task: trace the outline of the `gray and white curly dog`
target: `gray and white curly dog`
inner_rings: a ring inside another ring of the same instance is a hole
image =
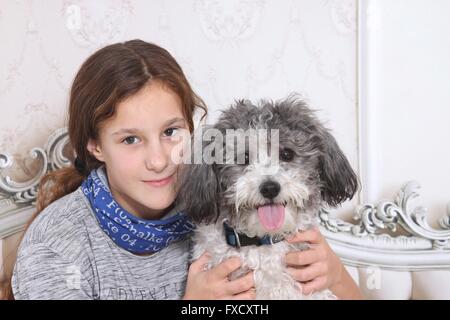
[[[330,133],[320,122],[305,102],[295,94],[281,101],[275,102],[262,100],[257,106],[244,99],[222,112],[216,124],[203,129],[201,134],[193,134],[193,146],[189,154],[192,158],[202,152],[202,161],[182,166],[177,200],[196,224],[192,259],[196,260],[206,250],[211,255],[210,268],[228,258],[238,256],[243,261],[242,268],[233,275],[233,279],[254,269],[256,299],[336,299],[329,289],[303,296],[300,284],[287,273],[284,257],[287,252],[294,249],[306,249],[307,245],[291,245],[282,239],[299,230],[306,230],[317,224],[317,214],[322,206],[334,207],[353,197],[358,188],[358,180],[347,159]],[[260,140],[250,140],[262,132],[277,132]],[[210,159],[206,162],[204,155],[209,152]],[[245,140],[237,141],[245,135]],[[227,139],[233,134],[233,139]]]

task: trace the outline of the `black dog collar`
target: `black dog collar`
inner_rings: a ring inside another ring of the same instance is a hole
[[[282,237],[278,237],[267,235],[261,238],[257,237],[249,237],[244,234],[239,234],[231,227],[225,222],[223,222],[224,231],[227,244],[231,246],[239,248],[241,247],[253,245],[259,246],[262,245],[272,245],[285,239]]]

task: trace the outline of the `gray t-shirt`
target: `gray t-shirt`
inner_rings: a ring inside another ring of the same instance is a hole
[[[89,203],[79,187],[76,191],[56,201],[43,210],[27,230],[19,249],[12,280],[13,293],[16,299],[119,299],[124,300],[137,299],[179,299],[183,296],[186,282],[191,239],[189,237],[177,242],[154,254],[145,256],[133,254],[116,245],[100,228]]]

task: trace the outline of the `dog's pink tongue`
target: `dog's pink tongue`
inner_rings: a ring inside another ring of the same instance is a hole
[[[261,223],[268,231],[272,231],[278,229],[283,225],[285,213],[285,207],[282,205],[278,205],[272,204],[274,205],[268,205],[262,206],[258,208],[258,213],[259,219]]]

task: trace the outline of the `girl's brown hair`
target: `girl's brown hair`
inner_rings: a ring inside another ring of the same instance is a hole
[[[43,177],[40,183],[37,200],[36,212],[30,220],[26,229],[44,208],[58,199],[76,190],[91,170],[99,167],[102,163],[88,152],[87,145],[89,139],[94,139],[98,137],[100,123],[114,116],[116,112],[117,105],[126,98],[136,93],[151,81],[159,81],[178,95],[182,103],[182,112],[191,132],[194,130],[193,117],[194,110],[198,107],[202,109],[206,116],[206,108],[204,103],[194,92],[190,86],[180,66],[168,51],[156,45],[139,40],[133,40],[122,43],[112,44],[101,49],[89,57],[82,65],[75,78],[71,89],[68,116],[68,131],[71,145],[76,155],[76,165],[52,172]],[[11,287],[11,273],[3,293],[5,299],[14,299]]]

